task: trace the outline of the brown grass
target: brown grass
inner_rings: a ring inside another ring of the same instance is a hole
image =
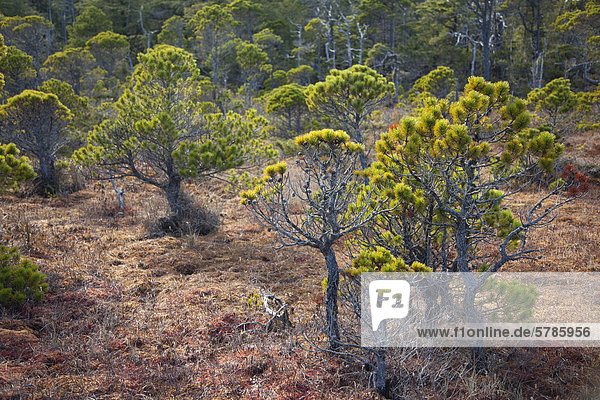
[[[310,325],[310,318],[321,299],[322,261],[319,253],[309,248],[275,248],[274,236],[258,225],[225,187],[211,183],[208,191],[190,184],[188,190],[221,215],[223,225],[212,235],[149,238],[147,226],[166,213],[165,203],[157,190],[132,182],[125,182],[127,212],[121,217],[109,185],[96,184],[80,192],[54,199],[1,197],[0,202],[0,237],[5,244],[19,246],[24,255],[36,261],[49,278],[50,290],[43,303],[20,313],[3,311],[0,317],[0,398],[85,399],[173,398],[206,399],[354,399],[378,398],[369,388],[369,371],[300,346],[302,329]],[[521,398],[587,398],[586,393],[597,393],[599,353],[594,350],[568,349],[492,349],[489,356],[503,366],[487,374],[468,373],[453,381],[443,370],[449,367],[459,372],[468,360],[468,354],[462,352],[446,367],[434,358],[423,375],[423,360],[412,359],[391,372],[403,381],[420,386],[418,393],[407,391],[404,398],[454,399]],[[596,271],[600,268],[600,193],[596,187],[585,197],[564,207],[553,225],[535,232],[530,240],[546,248],[542,261],[514,263],[509,270]],[[250,300],[261,288],[267,288],[292,307],[291,319],[297,327],[287,331],[265,332],[242,323],[268,320],[262,309]],[[526,193],[518,198],[523,205],[534,200],[539,193]]]

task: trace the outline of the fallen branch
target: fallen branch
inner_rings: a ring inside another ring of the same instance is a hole
[[[263,302],[266,312],[271,315],[271,319],[267,322],[266,327],[267,331],[271,330],[272,326],[275,321],[281,321],[283,328],[294,327],[290,320],[288,311],[287,306],[282,300],[271,293],[270,291],[266,290],[266,294],[261,288],[260,291],[262,296]],[[271,302],[272,306],[268,303]]]

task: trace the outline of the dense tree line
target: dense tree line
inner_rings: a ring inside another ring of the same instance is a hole
[[[271,89],[285,83],[307,84],[322,80],[331,69],[344,69],[357,64],[369,65],[395,83],[399,92],[409,89],[417,78],[442,64],[455,70],[460,88],[471,75],[482,76],[488,80],[507,80],[517,94],[523,95],[558,77],[570,79],[574,89],[585,90],[598,84],[598,45],[600,5],[594,0],[570,2],[547,0],[490,0],[414,1],[364,0],[360,1],[308,0],[271,2],[243,0],[205,2],[164,0],[52,1],[42,2],[0,2],[0,30],[10,48],[10,59],[2,69],[10,74],[9,95],[53,77],[69,82],[76,92],[99,98],[114,86],[113,78],[123,81],[133,70],[137,54],[157,44],[169,44],[193,52],[204,74],[219,88],[242,89],[250,98],[263,89]]]

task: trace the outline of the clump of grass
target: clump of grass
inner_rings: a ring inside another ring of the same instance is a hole
[[[160,218],[154,223],[150,223],[150,235],[157,237],[168,234],[176,237],[193,235],[206,235],[215,231],[221,224],[220,216],[216,211],[212,209],[204,202],[192,199],[189,195],[184,195],[182,201],[182,210],[179,216],[168,215]]]

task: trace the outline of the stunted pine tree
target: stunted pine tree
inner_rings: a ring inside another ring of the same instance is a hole
[[[259,46],[262,50],[266,52],[268,56],[270,65],[270,77],[271,87],[274,88],[273,81],[274,78],[273,75],[275,69],[274,58],[274,50],[276,50],[284,43],[280,36],[276,35],[271,29],[266,28],[253,35],[253,40],[255,44]]]
[[[32,68],[33,58],[16,47],[14,46],[6,46],[6,52],[5,56],[0,58],[0,71],[4,76],[5,83],[4,94],[5,98],[18,94],[23,90],[29,87],[32,87],[37,72]]]
[[[242,88],[246,95],[246,101],[247,107],[250,107],[252,98],[256,93],[263,74],[268,73],[271,67],[268,63],[268,58],[266,53],[258,46],[254,44],[246,42],[242,42],[238,44],[236,51],[237,51],[236,60],[242,70],[241,74],[245,82]]]
[[[510,96],[507,82],[489,83],[482,78],[471,77],[460,99],[453,103],[443,100],[424,109],[417,118],[405,117],[376,143],[377,161],[369,171],[372,181],[384,188],[402,182],[421,197],[422,206],[412,208],[405,213],[396,215],[390,214],[379,220],[377,242],[408,262],[415,260],[422,262],[434,270],[467,272],[477,270],[497,271],[509,261],[537,257],[541,249],[526,247],[527,232],[534,228],[546,224],[564,200],[550,200],[561,194],[562,188],[559,184],[518,218],[505,204],[507,200],[530,185],[539,171],[553,172],[555,160],[561,155],[563,148],[551,133],[528,128],[530,117],[524,101]]]
[[[438,67],[421,77],[416,81],[411,89],[407,94],[407,100],[417,106],[423,104],[428,101],[427,99],[435,98],[440,99],[445,98],[455,91],[456,84],[456,80],[454,72],[452,69],[444,66],[438,66]]]
[[[44,63],[44,67],[41,72],[46,76],[68,82],[73,88],[76,94],[80,95],[84,77],[89,73],[91,68],[94,64],[95,60],[91,53],[87,50],[82,48],[68,48],[65,50],[52,54]]]
[[[552,132],[560,135],[566,133],[570,113],[574,110],[578,103],[577,95],[571,89],[571,84],[570,80],[563,78],[558,78],[551,81],[542,88],[535,89],[528,94],[528,101],[535,109],[541,121],[550,125]]]
[[[39,166],[37,171],[43,188],[47,193],[54,193],[57,188],[57,178],[55,165],[57,151],[68,141],[64,131],[72,117],[70,110],[61,103],[56,95],[32,90],[26,90],[19,94],[10,98],[5,105],[0,108],[0,122],[2,126],[0,133],[0,139],[6,143],[13,143],[24,153],[37,159]]]
[[[340,125],[347,130],[353,140],[361,144],[364,142],[363,129],[367,118],[378,108],[391,98],[394,91],[394,85],[388,82],[384,77],[368,67],[361,65],[356,65],[345,70],[332,69],[324,81],[311,85],[306,89],[307,103],[310,111],[327,118]],[[366,156],[361,152],[360,160],[362,169],[367,167]]]
[[[573,197],[564,197],[565,186],[571,184],[578,188],[571,193],[579,194],[586,185],[585,179],[573,173],[555,184],[537,201],[517,215],[509,208],[510,200],[533,183],[540,170],[553,173],[555,160],[560,156],[563,148],[551,133],[528,128],[530,118],[525,101],[511,97],[507,82],[489,83],[482,78],[471,77],[458,101],[439,100],[420,109],[417,117],[406,117],[389,129],[376,144],[376,160],[365,173],[370,179],[370,185],[376,188],[376,199],[389,208],[389,192],[397,192],[396,208],[379,215],[349,239],[356,245],[352,267],[347,270],[347,279],[342,287],[343,304],[360,316],[360,273],[380,271],[389,272],[406,270],[410,264],[413,270],[460,271],[468,286],[463,300],[465,307],[472,309],[475,295],[486,277],[479,279],[469,273],[475,271],[497,272],[510,261],[540,258],[542,249],[530,246],[527,240],[529,231],[550,223],[559,207]],[[385,367],[385,349],[362,349],[376,355],[376,386],[382,393],[386,390]],[[477,362],[482,361],[482,352],[477,352]],[[347,341],[357,343],[356,338],[346,337]]]
[[[108,16],[100,9],[94,6],[88,6],[76,18],[72,25],[66,27],[68,34],[68,42],[70,46],[77,47],[81,47],[85,45],[88,40],[101,32],[104,32],[112,29],[112,22]]]
[[[327,129],[312,132],[296,138],[296,143],[301,149],[296,162],[297,166],[289,169],[284,162],[266,167],[263,180],[252,190],[242,193],[242,202],[264,226],[275,231],[282,246],[308,246],[318,249],[324,257],[327,270],[327,282],[325,302],[326,312],[326,334],[332,346],[337,346],[340,336],[338,321],[338,303],[339,267],[333,246],[342,238],[354,232],[368,223],[378,215],[388,211],[388,203],[375,201],[372,197],[373,189],[363,186],[362,181],[355,173],[359,166],[360,155],[364,150],[363,146],[350,140],[350,136],[345,132]],[[389,196],[395,196],[393,190]]]
[[[120,63],[124,63],[127,56],[130,50],[130,46],[126,36],[111,32],[112,31],[105,31],[97,34],[86,42],[85,47],[91,54],[100,67],[107,72],[107,78],[111,78],[115,72]]]
[[[256,115],[255,110],[248,110],[244,116],[231,112],[225,114],[213,113],[214,105],[202,102],[203,97],[202,86],[205,80],[201,75],[191,54],[179,48],[166,45],[159,45],[147,53],[139,55],[139,63],[136,67],[132,79],[133,87],[127,90],[114,105],[111,116],[97,126],[89,137],[89,146],[80,150],[74,155],[79,161],[102,167],[99,177],[104,179],[131,177],[160,188],[168,200],[173,220],[177,224],[181,219],[185,205],[181,190],[182,181],[187,177],[210,176],[229,169],[273,155],[273,150],[264,143],[266,120]]]
[[[15,308],[23,305],[26,301],[38,303],[42,300],[44,295],[48,288],[47,278],[46,275],[39,271],[39,266],[27,259],[22,259],[16,247],[12,248],[8,248],[2,245],[0,248],[0,306],[7,308]]]
[[[232,14],[227,8],[217,4],[212,5],[206,5],[199,10],[189,23],[197,37],[201,54],[208,64],[211,71],[211,77],[212,83],[220,89],[226,71],[223,64],[228,52],[226,44],[232,39],[234,20]]]
[[[287,84],[279,87],[275,89],[268,95],[266,107],[266,112],[271,115],[279,117],[280,121],[278,128],[283,137],[290,137],[291,133],[299,134],[301,133],[303,117],[307,114],[308,110],[304,88],[296,84]]]
[[[4,38],[7,44],[15,46],[27,54],[32,57],[33,64],[38,80],[40,79],[40,71],[45,59],[49,56],[52,45],[53,30],[53,26],[49,21],[42,17],[35,15],[7,17],[0,19],[0,34],[4,35]]]
[[[159,43],[166,44],[181,48],[185,48],[189,39],[186,30],[188,28],[185,19],[177,15],[174,15],[165,21],[162,26],[161,32],[159,33],[157,38]]]

